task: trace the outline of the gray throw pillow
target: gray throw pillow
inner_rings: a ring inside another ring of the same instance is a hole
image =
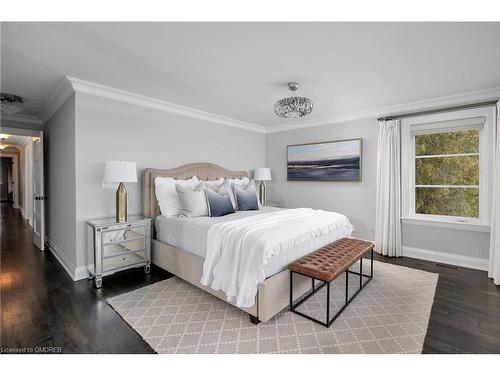
[[[188,186],[182,186],[176,183],[176,191],[180,201],[181,205],[181,211],[179,216],[184,217],[193,217],[208,216],[208,208],[204,190],[204,186],[203,183],[199,183],[194,189]]]
[[[222,193],[216,192],[209,188],[205,189],[206,200],[208,206],[209,216],[213,217],[217,217],[227,215],[235,212],[234,208],[231,201],[229,194],[226,192]]]
[[[259,208],[258,200],[257,198],[255,184],[253,180],[246,185],[242,185],[232,184],[235,199],[238,210],[242,211],[251,210],[258,210]]]
[[[237,208],[236,202],[232,188],[232,184],[230,181],[226,180],[217,186],[206,184],[205,183],[206,188],[211,189],[211,190],[219,193],[225,195],[225,194],[229,195],[234,210],[238,209]]]

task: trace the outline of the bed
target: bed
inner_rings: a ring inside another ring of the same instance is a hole
[[[155,169],[146,169],[144,173],[144,216],[152,219],[152,262],[165,270],[223,300],[236,306],[235,302],[229,302],[224,292],[215,290],[199,282],[202,278],[207,246],[207,234],[210,227],[218,223],[241,219],[247,217],[281,210],[277,208],[263,207],[257,211],[243,211],[217,218],[207,217],[185,218],[168,217],[162,216],[155,196],[155,188],[154,181],[156,177],[171,177],[175,179],[187,179],[195,175],[201,180],[216,180],[220,178],[240,178],[247,177],[247,171],[230,171],[214,164],[206,163],[195,163],[172,169],[165,170]],[[283,253],[272,257],[265,267],[265,279],[258,284],[255,298],[252,305],[247,307],[237,307],[249,314],[251,322],[267,321],[289,305],[289,273],[287,265],[302,256],[311,252],[328,243],[334,242],[339,236],[331,232],[318,237],[310,240]],[[300,296],[310,289],[311,280],[299,275],[294,275],[294,296]]]

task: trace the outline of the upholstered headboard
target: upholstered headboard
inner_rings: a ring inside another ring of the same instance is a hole
[[[176,179],[187,179],[195,175],[201,180],[216,180],[220,178],[237,178],[248,177],[248,173],[245,171],[231,171],[217,165],[209,163],[193,163],[173,169],[146,169],[144,172],[144,177],[143,182],[144,186],[143,195],[144,193],[143,206],[143,215],[154,220],[161,213],[156,199],[154,179],[157,177],[170,177]]]

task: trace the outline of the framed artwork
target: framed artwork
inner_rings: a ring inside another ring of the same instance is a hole
[[[349,139],[351,140],[332,141],[307,144],[291,145],[287,146],[287,178],[290,182],[294,180],[301,181],[361,181],[361,171],[362,139]]]

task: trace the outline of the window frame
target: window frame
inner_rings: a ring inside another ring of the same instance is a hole
[[[489,106],[422,116],[409,117],[401,120],[401,141],[402,211],[402,221],[406,223],[435,226],[448,228],[467,229],[486,232],[490,230],[490,220],[492,197],[494,164],[493,160],[495,143],[496,107]],[[415,135],[456,131],[480,128],[479,146],[479,218],[471,218],[443,215],[415,214]],[[471,118],[483,117],[485,122],[481,125],[472,123]],[[452,120],[456,124],[449,124]]]

